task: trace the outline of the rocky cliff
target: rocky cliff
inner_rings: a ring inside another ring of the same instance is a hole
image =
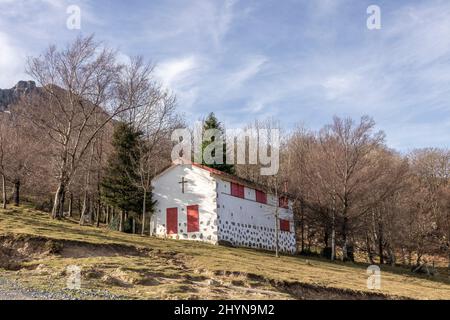
[[[19,101],[22,96],[32,93],[36,89],[36,85],[34,81],[19,81],[13,88],[9,89],[0,89],[0,112],[5,110],[11,105]]]

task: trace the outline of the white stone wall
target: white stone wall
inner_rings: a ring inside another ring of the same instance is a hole
[[[218,232],[219,240],[227,241],[236,246],[246,247],[269,250],[275,250],[276,239],[275,234],[276,223],[275,216],[275,207],[279,200],[273,195],[267,195],[267,205],[256,202],[256,197],[255,190],[249,188],[245,188],[245,199],[238,198],[231,195],[231,183],[217,178],[217,189],[218,221],[219,227]],[[296,249],[296,243],[293,219],[293,214],[291,209],[278,208],[280,219],[290,220],[290,232],[279,231],[279,246],[281,251],[289,253],[295,253]]]
[[[246,187],[244,191],[245,199],[231,196],[231,183],[223,180],[216,176],[211,176],[210,172],[195,166],[187,165],[178,165],[169,169],[154,179],[153,184],[153,199],[157,201],[154,214],[151,221],[151,228],[154,235],[162,237],[168,237],[176,239],[202,241],[217,244],[219,240],[227,241],[237,246],[269,250],[275,250],[275,208],[278,203],[278,199],[272,195],[267,195],[268,204],[261,204],[256,201],[256,193],[254,189]],[[296,253],[296,244],[292,210],[278,207],[280,219],[290,220],[290,232],[279,231],[279,243],[281,252]],[[199,205],[199,232],[187,233],[187,208],[191,205]],[[166,212],[167,208],[178,208],[178,235],[168,235],[166,228]],[[180,183],[183,177],[188,181],[183,195]]]
[[[153,180],[153,200],[157,201],[155,212],[151,221],[151,228],[154,234],[161,237],[169,237],[174,239],[203,241],[215,244],[218,242],[217,227],[216,182],[209,172],[197,167],[189,165],[178,165],[167,170]],[[199,205],[199,232],[187,233],[187,206],[192,205]],[[178,208],[178,234],[174,235],[167,235],[166,226],[166,210],[169,208]],[[180,182],[183,176],[188,182],[185,186],[185,193],[183,194]]]

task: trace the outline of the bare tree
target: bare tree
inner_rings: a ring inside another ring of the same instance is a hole
[[[6,181],[5,158],[6,155],[8,151],[7,150],[7,138],[8,132],[7,125],[5,119],[1,119],[3,120],[0,123],[0,172],[2,183],[2,208],[5,209],[7,208]]]
[[[399,182],[405,170],[398,169],[393,164],[395,156],[390,156],[390,151],[386,150],[383,144],[384,135],[380,132],[374,132],[374,123],[372,119],[364,116],[358,124],[349,119],[342,119],[335,117],[332,124],[324,127],[319,133],[312,133],[300,126],[291,136],[284,151],[288,160],[284,162],[284,171],[288,172],[287,176],[290,183],[290,189],[300,203],[301,221],[302,249],[304,249],[304,230],[313,231],[321,228],[323,235],[323,243],[328,249],[326,256],[334,260],[337,252],[336,247],[340,243],[342,247],[343,260],[352,259],[349,249],[355,243],[350,243],[361,235],[367,226],[364,224],[368,214],[377,208],[398,190]],[[308,217],[304,211],[313,213]],[[340,234],[341,242],[336,238]]]
[[[60,218],[63,212],[64,198],[65,192],[92,142],[103,128],[113,119],[122,113],[134,108],[134,105],[125,105],[120,98],[126,88],[127,75],[122,72],[123,66],[117,63],[115,52],[99,43],[94,42],[93,35],[85,38],[80,37],[63,49],[58,51],[53,45],[40,57],[29,59],[27,71],[41,86],[40,94],[28,100],[27,107],[24,114],[48,135],[52,142],[54,147],[53,161],[57,169],[56,177],[58,182],[52,212],[52,218]]]
[[[409,155],[413,176],[411,185],[414,191],[416,190],[414,199],[410,199],[410,203],[415,204],[415,224],[411,227],[416,233],[416,239],[411,239],[417,255],[416,265],[420,265],[420,258],[425,252],[437,254],[442,252],[446,252],[450,266],[450,196],[450,153],[448,150],[436,149],[423,149],[421,150],[416,150]]]
[[[3,187],[9,182],[13,187],[13,200],[15,205],[19,207],[20,201],[20,190],[28,178],[35,174],[37,170],[42,170],[43,162],[42,156],[43,152],[46,148],[43,141],[32,141],[36,133],[35,129],[16,115],[16,113],[9,111],[0,114],[0,169],[2,177],[2,181]],[[3,204],[6,205],[7,198],[5,186],[3,189]]]
[[[141,142],[138,149],[137,164],[139,178],[138,187],[143,191],[141,234],[144,235],[147,220],[146,216],[148,211],[147,204],[151,190],[151,180],[159,169],[167,164],[161,159],[169,159],[170,149],[167,148],[172,130],[180,126],[180,119],[175,113],[176,101],[174,96],[172,95],[157,82],[153,78],[153,67],[150,63],[145,63],[142,57],[133,57],[129,66],[125,70],[128,80],[124,83],[126,90],[122,90],[121,98],[124,105],[128,106],[129,111],[125,112],[121,115],[121,119],[126,122],[131,124],[141,135]]]

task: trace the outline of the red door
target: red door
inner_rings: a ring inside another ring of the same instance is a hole
[[[187,231],[190,232],[199,232],[199,207],[198,205],[194,205],[192,206],[188,206],[187,209]]]
[[[176,208],[169,208],[167,209],[166,220],[166,227],[167,233],[168,235],[177,234],[178,232],[178,209]]]

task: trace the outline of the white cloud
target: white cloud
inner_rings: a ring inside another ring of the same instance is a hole
[[[155,70],[157,77],[161,79],[164,84],[168,87],[176,87],[182,85],[181,82],[189,76],[189,72],[196,68],[197,64],[196,58],[192,56],[188,56],[190,57],[185,57],[168,60],[158,64],[156,70]]]
[[[15,83],[24,78],[24,72],[25,56],[22,50],[14,46],[6,34],[0,32],[0,74],[0,88],[8,88],[12,87]]]
[[[155,72],[156,78],[160,80],[164,86],[173,91],[176,95],[180,107],[184,109],[189,109],[195,106],[201,92],[200,84],[204,75],[208,70],[208,66],[207,62],[196,56],[186,56],[166,60],[156,65]]]

